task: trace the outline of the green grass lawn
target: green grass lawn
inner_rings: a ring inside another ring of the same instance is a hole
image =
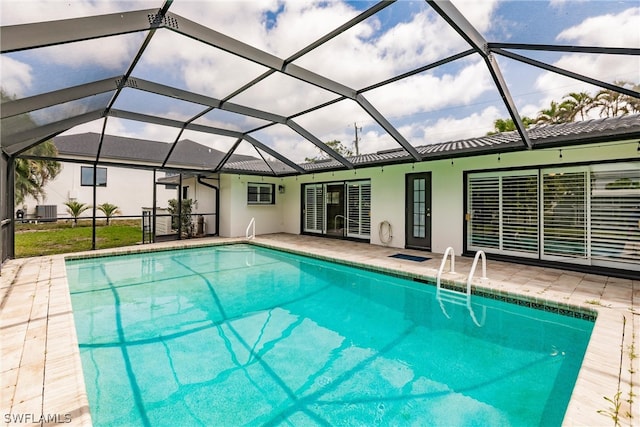
[[[77,227],[72,227],[72,222],[59,221],[54,223],[24,224],[16,224],[15,243],[15,254],[16,258],[57,254],[91,250],[92,242],[92,230],[90,221],[80,221]],[[111,221],[111,225],[105,226],[102,220],[96,228],[96,249],[101,249],[133,245],[141,242],[142,234],[139,221],[123,221]]]

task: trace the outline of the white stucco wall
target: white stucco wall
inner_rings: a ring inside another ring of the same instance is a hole
[[[400,248],[405,247],[405,175],[411,173],[432,172],[432,248],[434,252],[442,253],[448,246],[452,246],[457,254],[462,253],[465,222],[463,181],[465,172],[509,168],[522,168],[624,160],[637,161],[639,157],[637,150],[637,140],[623,142],[598,144],[584,147],[570,147],[562,149],[562,158],[559,149],[538,150],[487,155],[464,158],[448,159],[404,165],[380,166],[352,171],[343,171],[311,174],[303,176],[271,179],[265,178],[263,182],[274,182],[285,186],[285,194],[276,194],[276,205],[264,206],[249,206],[246,202],[246,182],[262,182],[260,177],[225,175],[220,179],[225,182],[221,216],[226,225],[226,236],[242,236],[251,218],[256,217],[256,234],[278,232],[300,234],[301,187],[302,183],[344,181],[370,178],[372,191],[371,230],[371,244],[382,244],[378,234],[378,227],[381,221],[390,221],[394,235],[388,246]]]
[[[107,202],[118,206],[122,215],[142,215],[142,207],[152,207],[153,197],[153,171],[112,167],[107,167],[107,187],[96,187],[96,205]],[[72,198],[88,205],[93,205],[93,186],[81,186],[81,167],[86,165],[71,163],[62,163],[62,170],[54,180],[47,184],[45,189],[46,195],[43,200],[38,201],[28,196],[23,204],[15,207],[19,209],[26,205],[28,215],[35,214],[36,205],[57,205],[57,217],[71,217],[66,212],[65,202]],[[162,186],[157,186],[157,201],[158,207],[166,207],[168,199],[176,197],[176,190],[167,190]],[[82,217],[89,217],[93,214],[91,209],[83,213]],[[158,173],[158,178],[165,175],[162,173]],[[101,211],[97,211],[98,216],[102,215]]]
[[[244,236],[251,219],[255,217],[255,234],[267,234],[285,231],[286,223],[283,209],[287,202],[287,191],[283,194],[278,194],[278,185],[282,185],[284,179],[238,175],[226,175],[222,174],[220,179],[221,199],[220,226],[220,235],[224,237],[237,237]],[[249,182],[262,183],[275,183],[275,204],[263,205],[251,205],[247,203],[247,186]]]

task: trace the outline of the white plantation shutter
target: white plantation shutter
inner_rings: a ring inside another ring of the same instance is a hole
[[[468,247],[472,250],[484,250],[494,253],[512,254],[523,256],[538,256],[538,176],[537,171],[526,171],[515,174],[511,172],[501,172],[473,175],[468,179],[469,209],[470,215],[468,223]]]
[[[471,250],[480,250],[490,248],[500,249],[500,229],[499,220],[500,208],[499,204],[500,194],[500,178],[497,176],[471,176],[468,181],[469,209],[470,217],[468,223],[468,245]]]
[[[528,175],[516,176],[501,176],[501,190],[502,245],[501,249],[508,251],[517,251],[538,254],[538,176],[536,172]]]
[[[352,237],[368,238],[370,235],[371,221],[370,216],[371,194],[371,188],[370,181],[364,181],[360,182],[351,182],[347,184],[347,236]]]
[[[577,171],[555,170],[543,172],[543,190],[542,194],[543,200],[543,255],[552,258],[557,256],[566,257],[587,258],[587,211],[586,207],[587,199],[586,185],[587,171]]]
[[[629,162],[578,167],[559,167],[518,171],[500,171],[469,174],[467,181],[467,202],[468,206],[467,231],[467,249],[472,250],[483,250],[487,252],[606,267],[629,269],[640,271],[640,162]]]
[[[591,253],[594,260],[637,263],[640,270],[640,169],[636,168],[629,170],[603,171],[593,172],[591,176]]]
[[[304,228],[305,232],[323,233],[324,217],[324,193],[322,184],[311,184],[305,186]]]

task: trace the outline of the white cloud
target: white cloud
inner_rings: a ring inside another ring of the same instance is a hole
[[[407,78],[393,84],[388,85],[367,93],[366,97],[382,112],[389,116],[400,117],[407,115],[437,110],[454,105],[465,105],[472,102],[485,92],[493,88],[493,84],[485,64],[481,60],[466,66],[455,74],[445,74],[441,76],[437,76],[430,73],[425,73]]]
[[[1,5],[0,21],[3,26],[84,17],[138,9],[154,8],[159,7],[157,0],[141,0],[126,3],[118,1],[99,0],[95,1],[70,1],[64,2],[57,0],[2,0]],[[124,73],[123,67],[129,64],[133,54],[141,45],[142,34],[119,36],[112,40],[104,38],[42,48],[37,51],[39,58],[55,64],[76,67],[82,65],[96,65]]]
[[[0,59],[0,67],[2,78],[2,91],[9,96],[23,97],[27,92],[33,81],[32,69],[30,65],[24,63],[3,55]]]
[[[412,21],[400,23],[383,34],[376,43],[377,55],[394,70],[404,70],[421,66],[468,48],[466,43],[444,20],[437,18],[434,12],[426,10],[413,16]]]
[[[158,0],[115,1],[109,0],[75,0],[71,1],[51,0],[1,0],[0,5],[0,24],[4,26],[55,20],[77,18],[95,15],[142,9],[159,8],[161,4]]]
[[[260,109],[287,116],[336,98],[339,96],[297,79],[279,73],[275,73],[256,85],[250,88],[239,95],[231,99],[231,102]]]
[[[71,129],[67,131],[62,133],[61,135],[72,135],[86,133],[101,133],[104,123],[104,119],[100,119],[88,122],[78,125]],[[116,123],[121,123],[121,121],[112,119],[107,133],[116,135],[120,135],[123,130],[124,132],[124,127],[116,125]]]
[[[479,32],[485,32],[492,26],[493,20],[493,14],[498,5],[498,0],[480,0],[482,1],[474,0],[473,1],[467,0],[453,0],[453,2],[456,7]]]
[[[555,38],[562,42],[574,42],[580,45],[595,46],[622,47],[637,48],[640,44],[640,7],[628,9],[616,15],[608,14],[589,18],[578,25],[574,26],[563,31]]]
[[[282,12],[278,14],[276,23],[267,33],[266,41],[270,51],[282,58],[286,58],[338,27],[356,15],[357,11],[343,2],[327,2],[321,1],[305,2],[295,1],[280,4],[284,6]],[[361,36],[365,36],[364,32],[371,31],[366,24],[358,28],[354,31]]]
[[[474,113],[461,119],[450,117],[439,119],[435,124],[427,126],[414,125],[412,129],[407,131],[417,136],[421,134],[421,138],[416,138],[411,140],[412,145],[416,146],[456,140],[481,136],[494,129],[493,124],[495,120],[502,117],[501,113],[497,108],[490,106],[478,113]]]
[[[300,59],[297,64],[358,89],[377,81],[429,63],[467,48],[466,43],[425,4],[421,4],[422,10],[407,16],[392,27],[386,26],[375,16]],[[285,58],[359,13],[347,3],[318,1],[285,3],[279,0],[210,2],[205,8],[202,1],[177,0],[171,5],[170,11],[273,54]],[[157,33],[135,72],[157,73],[170,80],[178,79],[189,90],[220,98],[225,96],[263,72],[264,68],[163,28]],[[446,72],[423,73],[365,94],[375,107],[393,121],[400,118],[405,124],[414,114],[440,110],[452,106],[469,105],[494,87],[484,63],[467,59],[456,63]],[[277,74],[231,101],[287,115],[338,96],[281,74]],[[462,118],[444,118],[429,126],[419,119],[398,129],[415,145],[479,135],[491,129],[493,121],[499,116],[496,108],[486,108],[481,112]],[[109,43],[105,40],[81,44],[49,49],[48,60],[77,65],[96,64],[113,69],[126,67],[140,44],[139,34],[124,43]],[[335,139],[351,144],[353,136],[352,122],[374,121],[351,101],[316,113],[306,121],[301,117],[300,122],[324,141]],[[18,22],[21,14],[52,19],[122,10],[123,3],[105,1],[73,1],[73,14],[63,6],[68,2],[20,2],[24,9],[6,18]],[[276,126],[264,131],[259,139],[298,162],[318,154],[316,147],[290,131],[284,132]],[[490,29],[497,1],[463,1],[454,3],[481,33]],[[108,132],[128,136],[171,141],[175,134],[172,129],[156,126],[122,124],[110,118]],[[362,135],[362,153],[399,146],[377,126],[365,126]],[[158,0],[136,2],[134,9],[155,8],[163,3]],[[194,134],[206,144],[217,144],[215,137],[208,138],[201,134]],[[88,123],[75,132],[90,128],[100,132],[100,126]],[[229,127],[224,122],[210,121],[215,127]],[[389,6],[401,8],[402,2]],[[31,83],[25,79],[23,87]]]
[[[114,36],[112,39],[96,39],[77,42],[70,45],[60,45],[43,48],[38,51],[41,59],[45,59],[52,63],[73,67],[88,66],[98,66],[109,70],[115,74],[124,74],[136,52],[140,48],[143,38],[143,34],[133,34],[129,35]]]
[[[564,30],[557,37],[557,41],[585,46],[628,47],[635,48],[640,45],[640,8],[630,8],[616,15],[610,14],[589,18],[577,25]],[[637,82],[640,77],[640,59],[636,56],[589,54],[576,53],[563,55],[552,64],[557,67],[588,76],[609,83],[617,81],[626,81]],[[551,101],[560,101],[567,93],[585,91],[593,95],[599,88],[595,86],[551,72],[545,72],[538,77],[535,84],[536,88],[546,94],[537,107],[529,106],[527,112],[531,113],[535,108],[534,117],[542,108],[548,108]]]

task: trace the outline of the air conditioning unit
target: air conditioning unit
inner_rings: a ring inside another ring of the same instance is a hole
[[[49,222],[53,222],[57,221],[57,205],[36,205],[36,218],[38,221]]]

